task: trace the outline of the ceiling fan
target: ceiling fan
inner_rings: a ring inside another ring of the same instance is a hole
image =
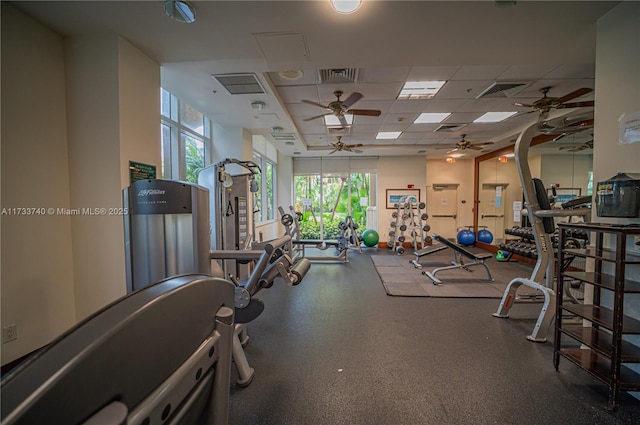
[[[585,107],[594,107],[594,101],[570,102],[569,101],[589,93],[593,90],[589,88],[581,88],[558,98],[546,96],[552,87],[548,86],[539,90],[544,96],[531,104],[515,103],[513,104],[516,106],[533,108],[539,112],[540,120],[546,119],[551,109],[561,109]]]
[[[379,116],[382,112],[379,110],[365,109],[351,109],[351,106],[364,97],[363,94],[356,92],[351,93],[344,101],[339,100],[343,94],[342,90],[337,90],[332,93],[336,96],[337,100],[331,102],[327,105],[323,105],[317,102],[302,99],[303,102],[327,109],[329,112],[312,117],[304,119],[304,121],[308,121],[328,115],[335,115],[339,120],[343,127],[347,127],[348,123],[344,116],[346,114],[372,116]]]
[[[559,147],[558,150],[565,150],[569,152],[577,152],[590,149],[593,149],[593,132],[591,128],[589,128],[585,131],[570,133],[564,132],[559,135],[552,140],[553,142],[557,142],[569,136],[573,139],[568,142],[570,143]]]
[[[332,154],[339,151],[345,151],[349,152],[362,153],[363,151],[355,148],[358,148],[364,146],[363,144],[346,144],[341,141],[342,136],[337,136],[338,141],[334,142],[330,142],[334,149],[328,154]]]
[[[563,146],[559,147],[559,150],[565,150],[569,152],[577,152],[590,149],[593,149],[593,139],[588,141],[581,145],[577,145]]]
[[[494,144],[494,142],[490,142],[473,143],[466,140],[466,134],[461,134],[462,139],[457,142],[454,148],[446,152],[451,153],[458,151],[462,151],[468,149],[477,150],[481,150],[485,146]],[[449,149],[447,146],[442,148],[435,148],[438,149]]]

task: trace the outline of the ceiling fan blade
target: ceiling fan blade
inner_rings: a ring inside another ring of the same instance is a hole
[[[583,101],[585,102],[581,102],[563,103],[558,105],[557,108],[570,108],[589,107],[593,107],[594,105],[594,101]]]
[[[309,121],[326,116],[331,114],[331,112],[327,112],[329,113],[326,113],[318,115],[308,118],[303,119],[303,121]]]
[[[448,154],[453,153],[459,150],[459,148],[457,147],[454,148],[446,152]]]
[[[378,116],[382,115],[380,110],[360,109],[350,109],[345,113],[354,114],[352,115],[371,116]]]
[[[303,99],[302,102],[313,105],[321,107],[327,109],[331,109],[327,106],[326,106],[314,101],[308,100]]]
[[[358,101],[365,96],[362,93],[354,92],[352,94],[347,97],[343,102],[342,100],[342,106],[347,109]]]
[[[573,99],[584,95],[591,92],[593,90],[589,88],[581,88],[562,97],[555,99],[554,103],[563,103]]]
[[[337,149],[335,149],[330,152],[329,151],[329,155],[333,154],[334,153],[340,149],[335,148]]]
[[[338,118],[342,127],[347,128],[349,125],[344,116],[344,115],[340,114],[342,115],[338,115]]]
[[[466,147],[468,148],[467,149],[477,150],[481,150],[483,148],[477,145],[470,145]]]

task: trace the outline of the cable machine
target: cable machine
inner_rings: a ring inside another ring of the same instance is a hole
[[[582,215],[588,217],[591,212],[591,208],[569,209],[551,209],[546,190],[540,179],[533,179],[528,161],[528,153],[533,138],[539,131],[539,126],[537,122],[532,124],[521,133],[516,142],[514,149],[516,165],[518,170],[523,190],[526,208],[526,214],[531,224],[533,234],[538,253],[536,264],[530,278],[515,278],[507,286],[504,293],[497,311],[493,315],[499,318],[508,318],[510,309],[515,301],[518,288],[523,285],[540,291],[544,297],[543,305],[537,321],[531,334],[526,337],[531,341],[538,342],[546,342],[547,333],[555,315],[554,307],[556,296],[554,288],[554,276],[555,258],[551,238],[551,234],[555,232],[554,217],[564,217]]]

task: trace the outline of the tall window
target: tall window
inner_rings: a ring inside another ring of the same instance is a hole
[[[260,167],[261,172],[256,178],[259,190],[256,194],[255,205],[257,213],[254,218],[256,222],[261,222],[271,220],[276,218],[275,193],[276,171],[276,165],[269,159],[259,153],[254,151],[253,156],[253,161]]]
[[[179,180],[197,183],[200,170],[211,163],[211,131],[210,120],[200,112],[191,106],[183,102],[166,90],[161,89],[161,115],[162,137],[162,178]]]

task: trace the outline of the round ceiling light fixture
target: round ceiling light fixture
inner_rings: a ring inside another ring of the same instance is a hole
[[[362,0],[331,0],[331,4],[335,11],[342,14],[349,14],[354,12],[359,9],[362,3]]]
[[[171,18],[179,22],[184,23],[193,23],[196,18],[196,12],[195,8],[186,1],[182,0],[165,0],[163,5],[165,13]]]
[[[297,80],[301,78],[304,74],[302,70],[282,70],[284,71],[279,71],[278,75],[282,78],[288,80]]]

